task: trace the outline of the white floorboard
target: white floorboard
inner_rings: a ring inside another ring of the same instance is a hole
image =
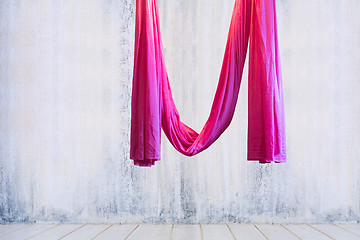
[[[202,239],[200,225],[198,224],[175,224],[173,228],[173,230],[171,238],[173,240],[200,240]]]
[[[225,224],[201,224],[201,227],[203,235],[203,239],[206,240],[220,240],[218,239],[225,240],[234,240],[234,238],[231,233],[227,225]]]
[[[56,240],[72,232],[77,230],[83,226],[85,225],[83,224],[62,224],[58,226],[36,235],[30,238],[32,240]]]
[[[264,233],[267,238],[267,239],[272,240],[286,239],[287,240],[298,240],[299,238],[295,236],[295,235],[291,233],[279,224],[255,224],[262,233]]]
[[[65,236],[59,239],[68,240],[88,240],[93,238],[97,235],[99,234],[111,225],[112,224],[88,224],[84,226],[75,231],[70,234]]]
[[[9,234],[3,235],[5,236],[0,237],[0,240],[12,240],[23,239],[27,239],[32,236],[39,233],[50,229],[59,226],[55,224],[32,224],[28,227],[26,227],[19,230],[13,232]]]
[[[145,240],[143,239],[150,240],[169,240],[171,232],[172,225],[170,224],[142,224],[133,231],[127,240]]]
[[[15,231],[26,227],[30,227],[30,225],[28,224],[1,224],[0,227],[0,237],[4,236],[5,235]]]
[[[320,240],[330,240],[330,238],[316,230],[305,224],[283,224],[283,226],[298,236],[303,240],[315,240],[313,239]]]
[[[252,224],[228,224],[228,225],[230,228],[236,239],[241,240],[264,240],[266,239],[256,227]]]
[[[93,239],[100,240],[118,240],[116,239],[122,240],[126,238],[138,225],[139,224],[115,224],[113,225],[105,231],[100,234],[95,238]]]
[[[360,237],[343,229],[338,227],[338,226],[326,224],[311,224],[312,227],[328,235],[332,238],[338,240],[360,240]]]
[[[335,224],[341,228],[346,229],[346,230],[351,232],[359,236],[360,236],[360,224]]]

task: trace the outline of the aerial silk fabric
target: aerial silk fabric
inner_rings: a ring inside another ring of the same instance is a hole
[[[173,99],[165,64],[160,29],[157,0],[136,0],[136,9],[135,42],[131,111],[130,159],[138,166],[152,166],[156,161],[161,159],[161,127],[173,146],[181,153],[187,156],[193,156],[203,151],[216,141],[229,125],[233,117],[238,97],[248,45],[249,47],[248,100],[248,131],[247,160],[262,163],[277,163],[286,162],[285,123],[282,78],[278,42],[275,0],[235,0],[221,71],[217,88],[209,117],[199,134],[181,121]]]

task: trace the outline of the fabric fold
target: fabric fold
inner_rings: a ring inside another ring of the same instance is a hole
[[[134,164],[140,166],[153,166],[161,157],[161,128],[175,149],[187,156],[192,156],[203,151],[216,141],[231,123],[237,102],[248,46],[249,44],[249,88],[248,105],[249,109],[248,124],[248,151],[247,158],[250,162],[255,160],[261,163],[280,162],[286,162],[285,124],[282,80],[277,33],[276,13],[275,0],[236,0],[234,6],[219,80],[209,117],[200,133],[195,132],[192,128],[181,122],[180,117],[173,100],[164,58],[160,29],[157,0],[137,0],[136,7],[135,44],[131,112],[130,159],[134,159]]]

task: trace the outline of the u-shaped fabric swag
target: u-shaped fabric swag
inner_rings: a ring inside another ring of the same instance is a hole
[[[281,67],[278,44],[275,0],[235,0],[233,12],[221,71],[217,88],[209,117],[200,134],[180,121],[180,117],[173,100],[163,54],[163,50],[160,29],[157,0],[136,0],[136,17],[134,61],[131,112],[130,158],[134,160],[134,164],[140,166],[151,166],[161,158],[161,127],[171,143],[178,151],[187,156],[192,156],[208,148],[212,143],[216,141],[229,125],[232,119],[237,101],[249,39],[248,112],[248,137],[247,160],[258,161],[262,163],[279,162],[286,162],[285,124]]]

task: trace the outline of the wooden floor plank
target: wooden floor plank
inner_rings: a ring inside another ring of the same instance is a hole
[[[360,237],[341,228],[332,224],[311,224],[310,226],[326,234],[332,238],[338,240],[359,240],[360,238]]]
[[[359,236],[360,236],[360,224],[335,224],[339,227],[347,230],[348,231],[349,231]]]
[[[236,239],[247,240],[262,240],[266,239],[256,227],[252,224],[228,224],[229,227],[234,235]]]
[[[316,230],[305,224],[283,224],[284,227],[298,236],[303,240],[314,240],[312,239],[321,240],[329,240],[330,238],[322,233]]]
[[[201,240],[202,238],[200,227],[200,225],[198,224],[175,224],[173,227],[173,229],[171,239],[174,240]]]
[[[41,232],[49,230],[58,226],[55,224],[28,224],[31,226],[23,228],[17,231],[13,232],[9,234],[3,235],[5,236],[0,237],[0,240],[10,240],[25,239]]]
[[[21,229],[26,227],[30,227],[32,225],[28,224],[1,224],[0,227],[0,237],[1,237],[12,232],[14,232]]]
[[[72,232],[77,230],[81,227],[85,225],[86,224],[62,224],[58,226],[47,231],[41,233],[29,238],[29,239],[34,240],[56,240]]]
[[[97,235],[103,231],[110,226],[112,225],[110,224],[86,224],[86,225],[73,232],[70,234],[60,238],[58,239],[69,240],[86,240],[94,238]]]
[[[276,240],[281,239],[294,240],[298,240],[299,238],[297,237],[279,224],[255,224],[260,231],[265,235],[267,239],[272,240],[272,239]]]
[[[100,234],[96,237],[94,239],[98,240],[102,240],[117,239],[122,240],[126,238],[138,225],[139,224],[115,224],[113,225],[105,231]]]
[[[128,240],[145,240],[143,239],[150,240],[169,240],[171,232],[172,226],[171,224],[140,224],[130,235],[127,239]]]
[[[225,224],[201,224],[201,227],[203,235],[203,239],[206,240],[220,240],[218,239],[225,240],[234,240],[234,238],[231,233],[227,225]]]

